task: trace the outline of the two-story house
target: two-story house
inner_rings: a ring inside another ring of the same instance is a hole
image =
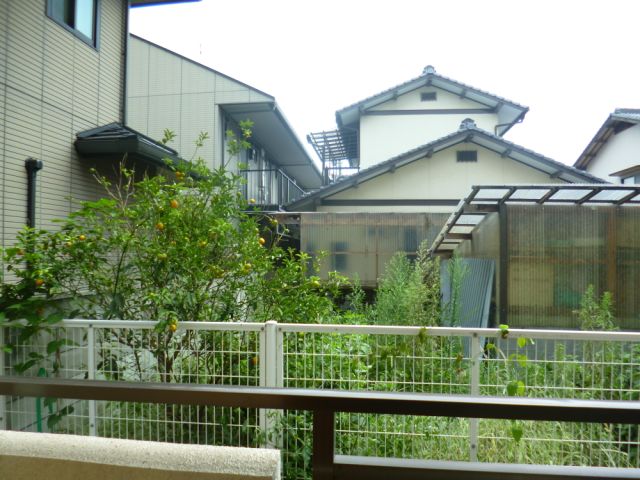
[[[175,1],[150,0],[28,0],[30,1],[0,1],[0,246],[5,247],[11,244],[17,233],[25,224],[45,228],[53,227],[52,219],[66,216],[77,207],[77,201],[96,198],[100,191],[88,170],[90,166],[97,166],[110,171],[114,162],[130,151],[131,158],[151,162],[177,153],[123,126],[125,118],[125,84],[128,41],[127,21],[129,5],[176,3]],[[114,141],[113,129],[119,130],[120,138],[128,138],[126,143]]]
[[[308,252],[323,250],[329,252],[328,268],[359,275],[364,285],[375,286],[385,264],[396,250],[414,254],[421,241],[432,242],[458,203],[468,195],[473,185],[602,183],[600,178],[554,160],[504,139],[503,135],[524,117],[529,108],[438,74],[430,65],[416,78],[340,110],[336,113],[337,131],[309,135],[309,139],[322,159],[326,180],[333,180],[320,189],[288,205],[287,210],[300,213],[301,249]],[[360,168],[356,174],[341,177],[334,174],[346,165]]]
[[[138,37],[131,35],[129,47],[127,102],[127,125],[142,133],[159,139],[166,128],[178,134],[173,145],[185,159],[191,159],[195,152],[194,141],[201,131],[207,132],[210,138],[197,153],[211,169],[223,165],[228,169],[244,176],[247,184],[243,187],[247,199],[254,199],[261,208],[275,209],[298,198],[306,191],[319,188],[321,184],[320,171],[296,135],[273,96],[215,70]],[[246,119],[252,122],[250,143],[252,147],[236,156],[230,156],[227,150],[227,131],[231,130],[240,135],[238,124]]]

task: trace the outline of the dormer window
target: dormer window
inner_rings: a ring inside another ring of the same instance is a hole
[[[477,162],[477,151],[475,150],[461,150],[463,151],[458,151],[456,152],[457,162],[463,163],[476,162]]]
[[[422,102],[431,101],[436,101],[437,99],[437,92],[433,91],[435,92],[421,92],[420,97],[420,98]]]
[[[97,24],[98,0],[47,0],[47,15],[52,19],[86,43],[93,47],[97,46],[96,40],[97,36]]]

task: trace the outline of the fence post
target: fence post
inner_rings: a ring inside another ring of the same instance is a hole
[[[5,356],[6,354],[4,350],[5,342],[5,328],[0,327],[0,376],[5,375]],[[6,430],[7,426],[6,411],[6,396],[0,395],[0,430]]]
[[[282,387],[282,354],[283,350],[282,343],[282,332],[278,330],[278,325],[276,321],[267,321],[264,325],[264,330],[261,331],[260,340],[260,385],[266,387]],[[265,446],[269,448],[278,448],[281,441],[279,433],[276,437],[279,418],[280,413],[276,410],[264,409],[260,409],[260,424],[263,431],[267,435],[266,439]]]
[[[94,380],[96,375],[95,338],[95,329],[92,324],[89,324],[87,334],[87,360],[88,380]],[[97,419],[96,400],[88,400],[89,418],[89,435],[93,436],[97,436]]]
[[[471,338],[471,349],[470,353],[471,367],[471,374],[470,391],[471,395],[479,395],[480,391],[480,371],[481,349],[481,342],[477,332],[474,332]],[[478,442],[479,418],[469,418],[469,435],[470,457],[471,462],[478,462]]]

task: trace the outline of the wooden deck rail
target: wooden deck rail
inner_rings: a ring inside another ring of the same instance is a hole
[[[437,416],[475,418],[631,424],[640,424],[640,402],[465,396],[361,391],[347,391],[185,384],[119,382],[87,380],[70,380],[0,376],[0,395],[61,398],[83,400],[121,401],[292,410],[313,411],[313,480],[394,478],[394,480],[423,478],[436,479],[511,480],[528,478],[542,480],[577,479],[640,479],[640,469],[525,465],[427,461],[341,456],[334,455],[335,414],[339,412]]]

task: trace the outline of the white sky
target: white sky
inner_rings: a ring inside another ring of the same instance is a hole
[[[421,74],[426,64],[434,65],[437,73],[530,107],[523,123],[513,127],[504,138],[568,164],[572,164],[614,108],[640,108],[640,0],[380,0],[203,0],[197,3],[137,8],[131,10],[131,32],[273,95],[303,143],[308,132],[335,129],[335,111]]]

